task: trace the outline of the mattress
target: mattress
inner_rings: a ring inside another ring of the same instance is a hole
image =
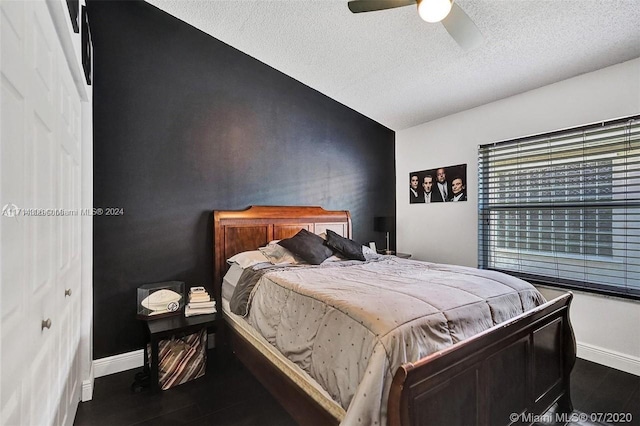
[[[231,312],[229,305],[229,300],[243,271],[240,266],[233,263],[223,279],[222,290],[222,311],[229,327],[243,337],[269,359],[271,363],[300,386],[310,396],[340,423],[345,415],[345,411],[320,385],[295,363],[288,359],[275,348],[250,325],[242,317]]]

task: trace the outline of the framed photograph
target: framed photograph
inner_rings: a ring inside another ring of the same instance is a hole
[[[90,28],[89,27],[87,14],[85,6],[82,6],[81,20],[82,26],[81,40],[82,58],[82,63],[84,71],[86,82],[90,86],[92,82],[92,44]]]
[[[78,20],[79,8],[79,0],[66,0],[66,2],[68,9],[73,29],[75,33],[79,33],[79,24]]]
[[[458,165],[450,166],[412,172],[409,175],[409,204],[419,204],[443,202],[452,202],[467,201],[467,164],[460,164]]]

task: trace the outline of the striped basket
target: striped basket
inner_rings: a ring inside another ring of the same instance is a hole
[[[158,378],[160,389],[165,390],[205,375],[207,352],[206,354],[207,340],[206,328],[199,332],[179,338],[172,337],[171,339],[159,341],[159,359]],[[151,364],[151,350],[149,345],[147,352]]]

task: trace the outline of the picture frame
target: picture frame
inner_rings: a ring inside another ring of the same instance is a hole
[[[467,176],[467,164],[458,164],[455,165],[422,170],[409,173],[409,204],[427,204],[431,203],[467,201],[467,193],[468,189]]]
[[[79,23],[78,19],[79,11],[79,0],[66,0],[67,7],[69,12],[71,22],[74,33],[79,33]]]
[[[84,71],[86,83],[91,86],[92,82],[92,51],[93,49],[90,29],[86,10],[86,6],[82,6],[81,19],[82,26],[81,41],[81,45],[82,53],[81,51],[82,64]]]

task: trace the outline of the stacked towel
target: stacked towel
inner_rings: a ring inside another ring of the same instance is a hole
[[[215,301],[211,300],[210,296],[204,287],[200,286],[198,287],[191,287],[189,293],[189,302],[185,309],[185,317],[206,314],[211,314],[216,312]]]

